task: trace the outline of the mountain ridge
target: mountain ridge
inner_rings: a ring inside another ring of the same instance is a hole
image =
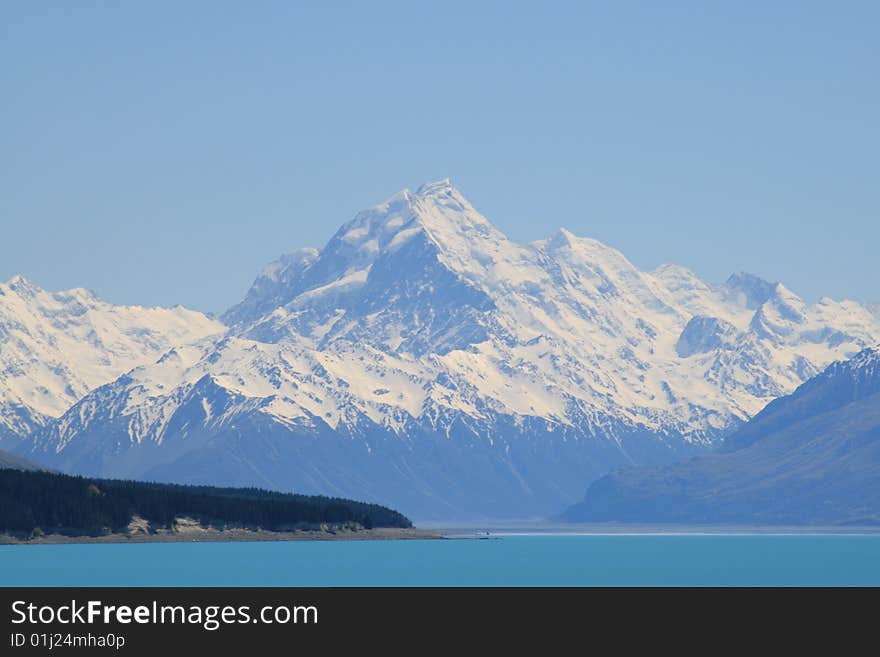
[[[613,468],[630,464],[667,462],[706,450],[778,396],[786,394],[834,360],[845,358],[880,338],[880,321],[868,309],[850,301],[807,304],[779,284],[739,273],[722,286],[707,285],[683,267],[668,265],[643,273],[615,249],[560,228],[552,237],[525,245],[514,244],[479,213],[447,179],[400,193],[345,222],[322,249],[301,249],[264,267],[242,302],[222,315],[229,327],[223,335],[181,345],[81,397],[62,416],[35,430],[20,452],[92,475],[152,477],[344,495],[388,503],[420,518],[519,517],[551,513],[581,498],[584,484]]]
[[[7,283],[0,283],[0,429],[0,441],[21,438],[50,423],[90,390],[111,381],[132,367],[150,362],[173,344],[222,332],[222,325],[205,315],[178,306],[171,308],[115,305],[102,301],[94,292],[81,288],[49,293],[23,276],[15,275]]]
[[[740,429],[729,436],[716,452],[664,466],[624,469],[609,474],[590,484],[584,500],[566,510],[561,519],[574,522],[707,523],[782,524],[880,524],[880,348],[868,348],[847,361],[837,361],[789,395],[775,400]]]

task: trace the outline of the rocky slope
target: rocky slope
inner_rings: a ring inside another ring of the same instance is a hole
[[[848,361],[835,364],[798,388],[793,394],[774,401],[737,432],[733,433],[715,453],[661,467],[632,468],[609,474],[590,485],[584,501],[568,510],[563,518],[572,521],[615,521],[693,523],[802,524],[826,525],[880,523],[880,352],[869,348]]]

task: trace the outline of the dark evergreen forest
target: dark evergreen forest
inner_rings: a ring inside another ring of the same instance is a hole
[[[402,514],[382,506],[337,498],[278,493],[252,488],[241,489],[150,483],[131,481],[94,479],[47,472],[0,469],[0,532],[17,535],[39,532],[92,536],[125,530],[135,515],[148,520],[153,528],[171,526],[177,516],[192,517],[214,528],[239,527],[272,531],[285,531],[301,528],[316,528],[323,524],[334,526],[356,523],[364,528],[385,527],[412,527],[411,522]]]

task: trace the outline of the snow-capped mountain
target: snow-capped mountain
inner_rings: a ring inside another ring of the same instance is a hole
[[[0,283],[0,443],[16,442],[61,415],[93,388],[112,381],[131,368],[152,362],[175,344],[186,343],[225,330],[222,324],[199,313],[178,307],[171,309],[113,305],[102,301],[85,289],[75,289],[54,293],[47,292],[21,276],[16,276],[6,283]]]
[[[620,465],[661,462],[700,451],[829,364],[880,340],[880,320],[854,301],[806,303],[780,284],[739,273],[718,288],[705,284],[685,268],[669,265],[643,273],[616,250],[561,229],[549,239],[522,246],[512,242],[480,215],[447,180],[403,192],[347,222],[321,250],[299,250],[266,267],[242,302],[226,312],[227,334],[179,347],[91,392],[32,440],[32,455],[58,467],[105,475],[146,476],[157,479],[252,485],[381,501],[418,518],[511,517],[553,513],[580,498],[587,482]]]

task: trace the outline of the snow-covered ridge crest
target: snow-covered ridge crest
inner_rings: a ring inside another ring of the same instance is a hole
[[[207,336],[220,334],[225,329],[221,323],[202,314],[182,307],[166,308],[112,305],[101,300],[92,292],[81,288],[49,293],[22,276],[18,275],[0,285],[0,431],[20,435],[59,416],[87,392],[116,378],[133,367],[150,362],[171,346]]]
[[[666,425],[684,428],[698,441],[751,416],[770,400],[787,392],[833,361],[848,356],[880,337],[880,326],[869,310],[851,302],[823,301],[812,307],[781,285],[740,272],[718,287],[707,285],[685,269],[668,264],[654,272],[641,272],[617,250],[562,229],[549,239],[524,246],[511,242],[474,208],[447,179],[400,192],[344,224],[322,250],[301,249],[266,267],[243,302],[226,313],[235,335],[251,344],[287,344],[274,358],[297,351],[310,365],[325,368],[335,359],[343,363],[338,378],[321,383],[313,396],[322,400],[319,408],[287,391],[295,407],[338,421],[347,405],[379,422],[384,409],[396,408],[418,420],[422,411],[411,403],[412,395],[396,389],[376,401],[371,391],[389,389],[381,380],[390,371],[406,371],[408,384],[428,391],[432,401],[460,410],[475,408],[462,389],[502,413],[543,416],[564,424],[572,422],[565,409],[572,403],[656,429]],[[228,384],[238,394],[263,398],[271,392],[252,380],[248,386]],[[245,380],[224,372],[217,381]],[[372,363],[361,373],[352,361]],[[438,380],[456,382],[452,389],[437,384]],[[252,364],[247,367],[261,371],[269,366]],[[227,340],[219,353],[233,349]]]
[[[735,274],[722,286],[707,285],[685,269],[671,265],[643,273],[615,249],[563,229],[547,240],[523,246],[511,242],[471,205],[447,179],[400,192],[344,224],[325,247],[292,280],[274,308],[239,320],[239,335],[260,341],[290,341],[322,353],[336,349],[335,345],[369,344],[386,355],[423,362],[440,356],[450,361],[460,349],[477,356],[484,379],[493,370],[502,380],[509,375],[509,362],[523,362],[523,353],[542,340],[555,345],[558,364],[569,360],[575,387],[560,382],[560,369],[525,358],[539,383],[533,397],[572,395],[591,405],[614,406],[617,414],[629,413],[643,421],[654,412],[671,413],[687,424],[700,415],[698,435],[711,430],[712,421],[725,425],[746,419],[771,399],[786,392],[834,360],[850,356],[878,336],[880,325],[869,310],[851,302],[823,301],[811,307],[783,286],[746,273]],[[456,325],[437,331],[438,312],[444,309],[456,318]],[[699,330],[717,331],[726,326],[718,337],[699,338]],[[680,345],[683,334],[694,342],[686,350]],[[591,372],[592,385],[585,385],[583,371]]]

